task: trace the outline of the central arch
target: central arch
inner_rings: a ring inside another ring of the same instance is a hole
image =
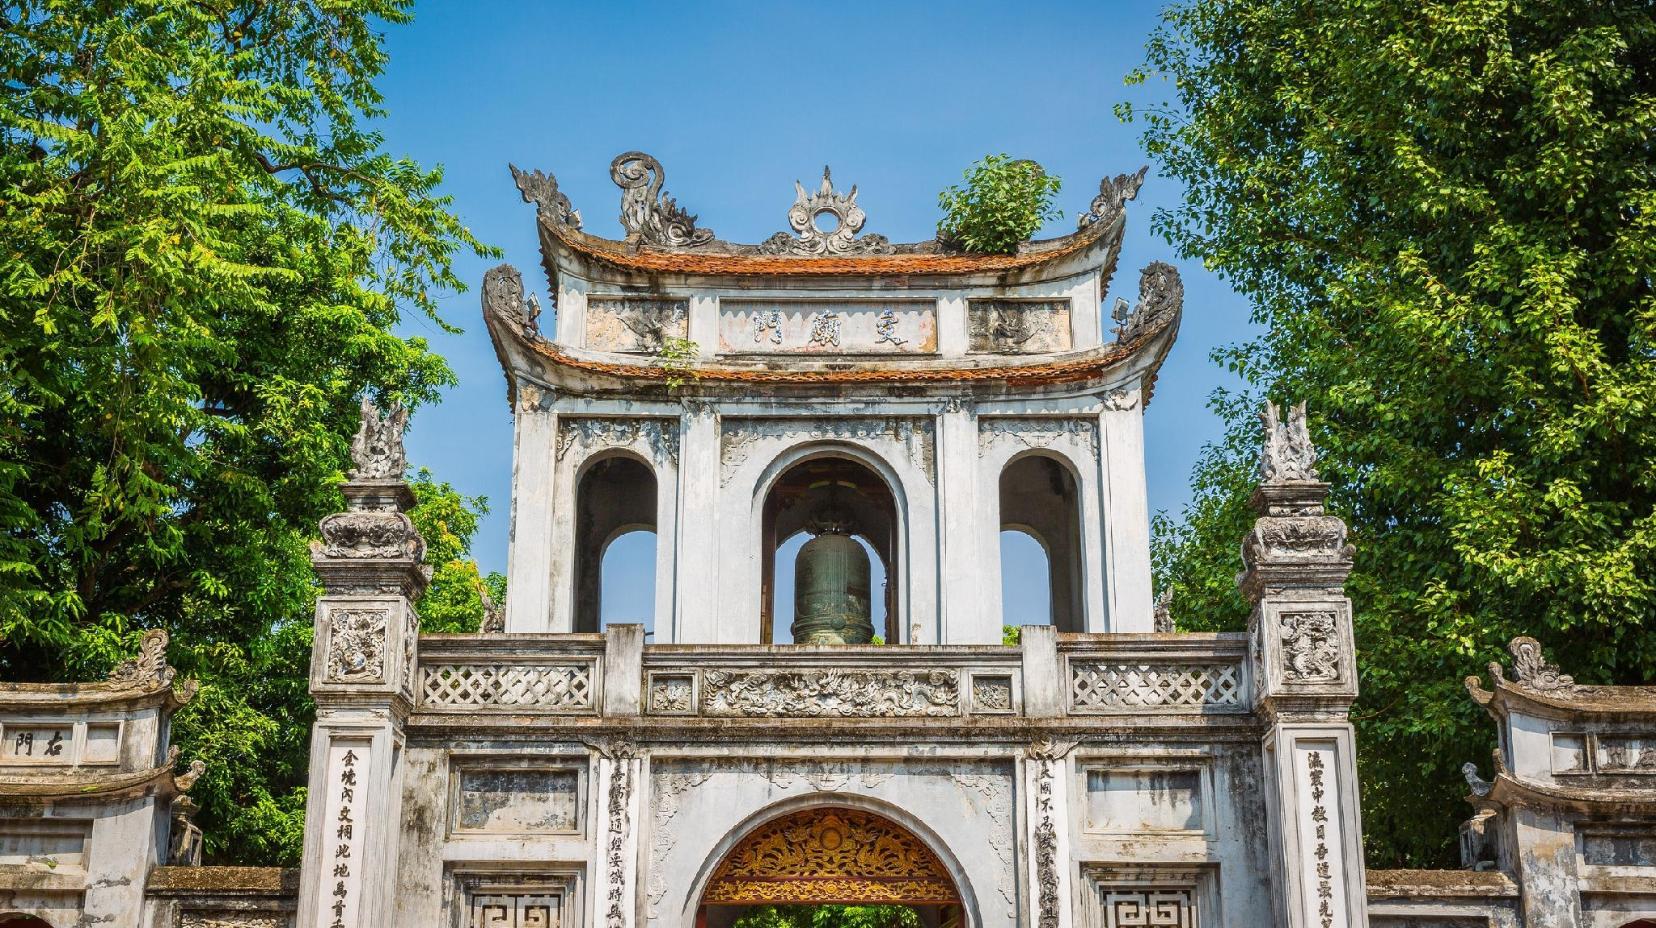
[[[755,825],[729,847],[706,880],[697,906],[696,925],[718,928],[732,924],[742,913],[759,906],[838,905],[891,905],[912,907],[926,926],[963,926],[966,906],[952,870],[927,841],[893,819],[869,809],[845,805],[813,805],[786,812]]]

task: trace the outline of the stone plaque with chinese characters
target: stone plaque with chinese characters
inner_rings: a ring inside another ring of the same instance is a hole
[[[3,748],[0,752],[0,765],[47,765],[72,763],[73,725],[67,724],[18,722],[5,724],[3,728]]]
[[[729,354],[756,353],[835,354],[925,354],[937,351],[936,303],[930,300],[857,301],[811,300],[723,300],[719,318],[720,352]]]

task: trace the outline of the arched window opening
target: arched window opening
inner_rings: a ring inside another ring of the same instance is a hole
[[[49,922],[36,916],[18,913],[19,914],[0,914],[0,928],[52,928]]]
[[[654,632],[655,576],[657,560],[657,535],[653,530],[636,529],[628,531],[613,539],[604,552],[601,565],[600,628],[619,623],[643,624],[647,635]]]
[[[1076,480],[1067,467],[1055,459],[1041,455],[1029,455],[1010,462],[1002,471],[999,483],[1000,518],[1002,531],[1022,532],[1034,539],[1045,554],[1049,621],[1061,632],[1084,631],[1083,579],[1079,495]],[[1003,620],[1009,624],[1025,624],[1015,609],[1023,599],[1022,591],[1032,586],[1032,575],[1015,571],[1005,558],[1003,537],[1002,579],[1003,587]],[[1019,590],[1019,596],[1007,597],[1008,584]]]
[[[823,455],[794,464],[775,481],[764,502],[761,532],[762,577],[761,640],[765,643],[787,643],[795,641],[794,624],[801,619],[795,608],[800,591],[795,583],[800,551],[818,535],[842,534],[853,540],[867,557],[868,572],[866,590],[839,590],[854,600],[865,597],[874,633],[892,644],[901,641],[897,602],[898,519],[895,498],[884,480],[867,466],[846,458]],[[860,578],[849,584],[861,588]]]
[[[1047,552],[1038,539],[1023,530],[1003,530],[1000,535],[1002,604],[1003,624],[1011,626],[1044,625],[1052,622],[1051,571]]]
[[[615,582],[636,587],[653,587],[655,564],[653,556],[648,563],[617,559],[615,566],[627,565],[625,574],[607,578],[604,569],[611,543],[625,535],[639,531],[656,532],[657,488],[655,475],[646,465],[631,457],[616,455],[590,464],[580,478],[577,489],[574,565],[574,631],[597,632],[608,612],[604,607],[604,588],[616,589]],[[617,615],[615,622],[628,620]],[[653,603],[645,614],[653,613]]]

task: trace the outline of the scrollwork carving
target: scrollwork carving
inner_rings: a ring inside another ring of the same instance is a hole
[[[119,688],[147,691],[157,691],[172,686],[177,671],[168,664],[166,654],[170,639],[168,633],[161,629],[152,629],[145,632],[141,639],[138,656],[121,662],[108,674],[107,681]],[[192,682],[188,688],[190,696],[195,690]]]
[[[624,448],[642,444],[650,450],[654,460],[678,463],[679,449],[679,424],[677,420],[658,418],[612,418],[581,417],[560,419],[556,457],[561,460],[571,448],[578,445],[587,453],[609,448]]]
[[[756,670],[709,671],[704,675],[701,696],[702,714],[709,716],[734,717],[916,717],[954,716],[960,714],[960,674],[951,668],[928,671],[852,671],[818,670],[786,671]]]
[[[747,460],[755,444],[765,437],[780,437],[791,443],[803,440],[840,440],[858,442],[884,439],[902,442],[910,446],[910,452],[919,463],[928,481],[935,481],[935,446],[932,420],[915,417],[892,416],[873,419],[824,420],[807,418],[789,419],[726,419],[721,436],[721,485],[727,485],[737,471]]]
[[[582,221],[579,211],[573,208],[571,202],[559,189],[555,177],[539,170],[525,172],[510,164],[509,168],[524,201],[536,205],[538,215],[548,221],[580,230]]]
[[[1124,211],[1125,203],[1136,198],[1149,168],[1146,164],[1133,174],[1122,174],[1100,180],[1099,194],[1093,199],[1087,212],[1078,217],[1078,228],[1084,228],[1099,222],[1113,221]]]
[[[1085,441],[1094,460],[1099,454],[1099,440],[1096,420],[1078,418],[1023,417],[987,417],[979,419],[979,452],[980,456],[989,448],[1004,442],[1011,442],[1032,449],[1050,449],[1064,440]]]
[[[829,168],[825,166],[821,185],[815,193],[808,193],[801,183],[796,180],[796,200],[788,214],[789,223],[798,237],[784,232],[778,232],[760,246],[761,253],[779,255],[789,254],[805,256],[879,254],[891,254],[895,249],[884,235],[873,234],[856,238],[866,221],[866,214],[856,202],[857,186],[853,186],[848,194],[840,194],[833,189]],[[835,218],[835,227],[826,232],[817,226],[817,218],[825,214]]]
[[[408,517],[404,513],[393,511],[352,510],[327,516],[320,523],[322,538],[321,553],[330,558],[357,559],[371,558],[421,560],[425,551],[425,542]]]
[[[1118,343],[1132,343],[1147,334],[1160,329],[1166,320],[1176,316],[1181,312],[1184,292],[1181,278],[1176,266],[1156,260],[1141,271],[1138,302],[1128,311],[1122,312],[1119,308],[1112,316],[1118,324],[1117,333]]]
[[[514,267],[508,264],[501,264],[484,273],[483,296],[486,312],[516,323],[522,332],[532,340],[540,338],[539,319],[541,309],[537,298],[532,293],[526,296],[521,275]]]
[[[765,823],[734,846],[714,872],[702,901],[721,904],[757,904],[835,902],[947,904],[960,900],[946,868],[932,850],[905,829],[876,814],[855,809],[831,808],[802,810]]]
[[[1562,673],[1559,667],[1546,661],[1539,642],[1530,636],[1520,636],[1511,640],[1508,649],[1513,658],[1513,669],[1516,676],[1515,684],[1526,689],[1542,693],[1567,692],[1577,685],[1572,676]],[[1489,665],[1490,674],[1498,681],[1504,681],[1503,667],[1497,662]]]
[[[643,152],[629,151],[617,156],[611,163],[611,178],[622,190],[620,221],[627,234],[626,240],[635,246],[641,244],[673,248],[698,247],[713,241],[715,235],[711,230],[696,227],[697,217],[679,206],[673,198],[663,192],[664,172],[659,160]]]

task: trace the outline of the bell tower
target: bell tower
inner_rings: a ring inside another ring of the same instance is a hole
[[[662,164],[638,151],[616,157],[609,172],[621,191],[621,240],[593,236],[550,174],[512,170],[525,201],[534,205],[555,323],[542,324],[540,304],[509,265],[490,270],[484,285],[485,319],[507,375],[516,433],[507,632],[598,631],[597,591],[604,547],[626,530],[656,533],[654,640],[658,643],[818,643],[993,644],[1025,617],[1004,614],[999,534],[1011,529],[1032,535],[1048,558],[1048,575],[1016,578],[1050,590],[1053,624],[1066,632],[1150,631],[1152,611],[1142,435],[1142,413],[1179,323],[1183,289],[1172,266],[1155,262],[1141,273],[1137,302],[1107,327],[1101,309],[1114,272],[1126,214],[1145,172],[1105,179],[1075,232],[1000,255],[967,254],[936,241],[900,245],[870,231],[856,188],[840,191],[826,170],[815,191],[797,183],[785,230],[754,246],[723,241],[665,191]],[[793,621],[784,623],[777,590],[793,575]]]

